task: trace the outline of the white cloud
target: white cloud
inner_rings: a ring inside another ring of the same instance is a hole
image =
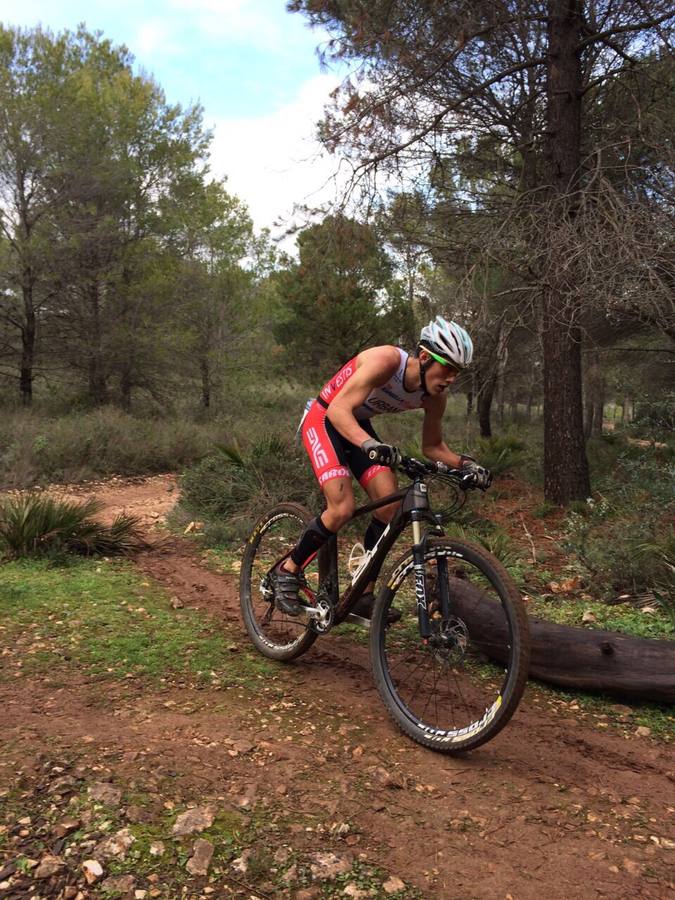
[[[130,43],[135,54],[140,58],[156,53],[164,55],[176,55],[181,49],[176,37],[175,30],[166,20],[156,19],[148,19],[141,24],[136,31]]]
[[[287,25],[288,15],[279,0],[170,0],[170,7],[189,13],[191,22],[202,32],[213,38],[223,38],[229,41],[241,41],[251,45],[278,48],[281,41],[287,40],[288,32]]]
[[[321,117],[330,92],[338,84],[334,75],[319,75],[304,83],[293,101],[265,117],[240,119],[222,119],[215,122],[212,149],[212,170],[217,177],[228,176],[228,189],[246,202],[257,227],[272,227],[276,219],[288,220],[294,204],[313,206],[336,199],[336,185],[334,176],[338,167],[337,159],[322,152],[315,138],[316,123]]]

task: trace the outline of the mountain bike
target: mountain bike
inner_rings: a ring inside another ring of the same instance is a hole
[[[530,641],[527,617],[518,589],[501,563],[481,545],[445,535],[442,525],[463,503],[471,486],[461,471],[403,456],[398,468],[408,476],[410,484],[385,497],[356,509],[349,523],[397,500],[399,509],[374,548],[367,553],[360,544],[351,549],[348,580],[340,574],[339,559],[347,553],[344,544],[347,526],[327,542],[304,571],[305,582],[301,589],[302,613],[291,617],[275,606],[274,567],[290,553],[313,513],[295,502],[276,505],[259,519],[246,543],[240,574],[240,603],[246,629],[257,650],[270,659],[289,662],[307,651],[318,637],[347,621],[369,625],[370,658],[375,682],[384,704],[398,726],[413,740],[436,751],[453,754],[472,750],[494,737],[510,720],[521,698],[528,675]],[[413,543],[395,560],[378,593],[370,622],[350,614],[373,574],[378,573],[396,543],[410,526]],[[433,497],[451,498],[440,513],[432,510]],[[389,609],[400,611],[400,620],[390,623]]]

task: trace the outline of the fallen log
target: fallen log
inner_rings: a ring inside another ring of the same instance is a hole
[[[662,703],[675,703],[675,641],[640,638],[609,631],[559,625],[536,618],[530,618],[531,644],[530,677],[566,688],[579,689]],[[451,578],[453,610],[467,625],[471,639],[489,656],[499,662],[505,661],[506,622],[500,605],[485,599],[477,589],[462,580]]]

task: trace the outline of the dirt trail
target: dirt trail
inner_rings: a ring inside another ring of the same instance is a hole
[[[23,678],[6,701],[4,731],[19,749],[27,737],[38,748],[91,753],[113,777],[154,783],[159,803],[170,779],[175,802],[228,795],[241,809],[259,802],[281,823],[281,837],[295,848],[333,849],[380,866],[432,898],[587,898],[599,896],[661,898],[674,888],[672,832],[674,798],[671,748],[650,739],[613,733],[535,689],[529,689],[511,724],[491,743],[464,759],[442,757],[416,746],[394,728],[372,685],[366,649],[344,638],[332,636],[318,641],[305,657],[278,670],[286,700],[270,704],[263,689],[254,708],[234,690],[169,686],[163,692],[148,692],[131,681],[119,684],[103,699],[97,683],[70,683],[55,690]],[[238,629],[232,652],[249,645],[239,617],[236,578],[208,570],[193,543],[153,532],[156,547],[138,558],[137,565],[187,605],[202,608],[212,619]],[[110,513],[141,511],[146,523],[160,523],[176,497],[169,475],[142,481],[92,486]],[[350,823],[348,836],[329,835],[334,823]]]

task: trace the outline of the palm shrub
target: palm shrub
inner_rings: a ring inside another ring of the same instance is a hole
[[[55,498],[45,494],[34,492],[7,499],[0,506],[0,548],[7,557],[15,558],[70,553],[82,555],[126,555],[146,545],[138,530],[139,520],[135,517],[121,514],[108,526],[96,521],[94,517],[102,511],[102,504],[93,499],[77,502]]]
[[[476,443],[475,455],[479,462],[495,475],[499,475],[516,468],[523,460],[526,448],[525,442],[511,435],[493,436],[489,438],[481,438]]]
[[[271,506],[282,501],[295,501],[306,505],[313,510],[320,508],[321,498],[303,449],[273,435],[258,441],[245,453],[237,446],[217,445],[213,452],[186,471],[182,479],[181,507],[188,513],[205,520],[207,524],[218,523],[219,542],[244,537],[258,517]]]

